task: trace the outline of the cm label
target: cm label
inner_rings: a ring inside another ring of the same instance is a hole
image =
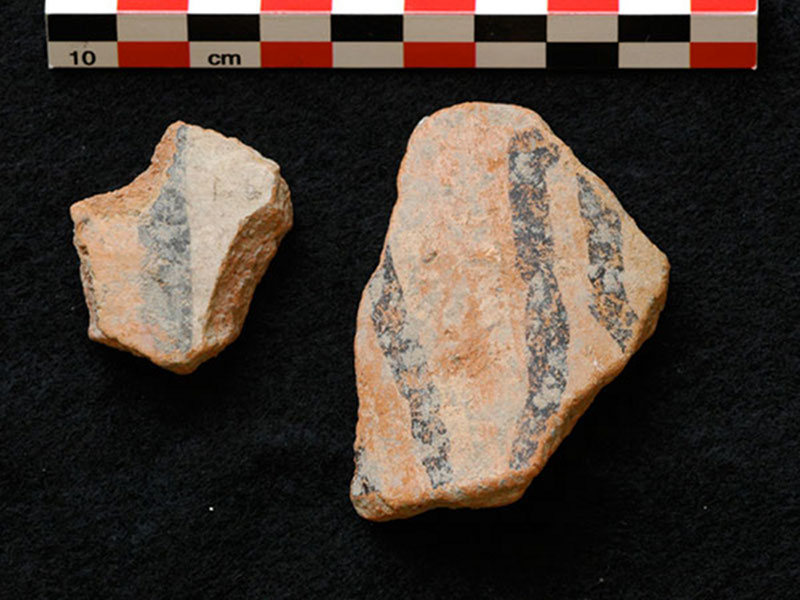
[[[236,67],[242,65],[242,59],[240,54],[236,53],[213,53],[208,56],[208,64],[212,66],[225,66]]]

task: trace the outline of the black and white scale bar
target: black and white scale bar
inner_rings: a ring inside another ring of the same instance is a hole
[[[647,68],[755,68],[757,56],[757,14],[580,14],[516,15],[474,14],[352,14],[306,13],[300,14],[258,13],[226,14],[121,12],[117,14],[51,14],[47,18],[49,60],[52,67],[131,67],[135,66],[188,67],[370,67],[374,68],[443,67],[582,69]]]
[[[692,42],[692,15],[602,15],[589,17],[581,15],[472,15],[473,23],[473,34],[470,42],[530,42],[563,41],[548,35],[557,19],[559,31],[574,22],[579,30],[586,30],[587,38],[591,38],[592,19],[602,28],[616,21],[616,39],[606,41],[633,42]],[[355,42],[404,41],[405,19],[420,17],[416,15],[339,15],[314,16],[314,19],[329,19],[330,36],[327,41]],[[257,15],[199,14],[169,15],[169,17],[186,19],[187,41],[260,41],[262,16]],[[57,14],[48,16],[48,41],[117,41],[118,20],[138,17],[124,14]],[[447,16],[442,19],[443,41],[449,41],[447,34]],[[568,40],[591,42],[596,39]],[[302,28],[302,18],[296,22]]]

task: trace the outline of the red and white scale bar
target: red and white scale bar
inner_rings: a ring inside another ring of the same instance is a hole
[[[46,0],[50,66],[79,68],[118,67],[226,68],[237,67],[398,68],[431,67],[476,68],[756,68],[758,0]]]

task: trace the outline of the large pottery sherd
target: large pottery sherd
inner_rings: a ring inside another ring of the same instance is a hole
[[[412,135],[398,178],[398,195],[379,265],[365,288],[358,313],[355,346],[359,415],[351,499],[360,516],[373,520],[404,518],[438,507],[484,507],[505,505],[518,499],[603,386],[613,380],[655,328],[667,294],[669,264],[664,254],[646,238],[606,185],[583,165],[535,112],[515,106],[473,103],[451,107],[423,120]]]

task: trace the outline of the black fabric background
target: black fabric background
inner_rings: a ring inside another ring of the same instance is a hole
[[[800,581],[800,400],[798,396],[798,218],[800,107],[800,6],[793,0],[762,2],[760,69],[755,72],[654,72],[586,73],[427,71],[47,71],[41,3],[12,0],[3,4],[2,73],[2,307],[0,406],[0,597],[7,598],[591,598],[797,598]],[[657,332],[614,383],[605,389],[519,503],[505,508],[479,511],[435,511],[408,521],[376,525],[357,518],[347,498],[357,406],[352,353],[355,314],[362,289],[376,264],[395,196],[395,175],[409,135],[421,117],[467,99],[517,103],[537,110],[585,163],[607,182],[646,234],[669,255],[673,268],[669,300]],[[191,377],[177,377],[133,356],[90,342],[68,207],[76,200],[122,186],[144,169],[164,128],[177,118],[232,134],[280,163],[293,194],[297,222],[258,288],[241,339]]]

